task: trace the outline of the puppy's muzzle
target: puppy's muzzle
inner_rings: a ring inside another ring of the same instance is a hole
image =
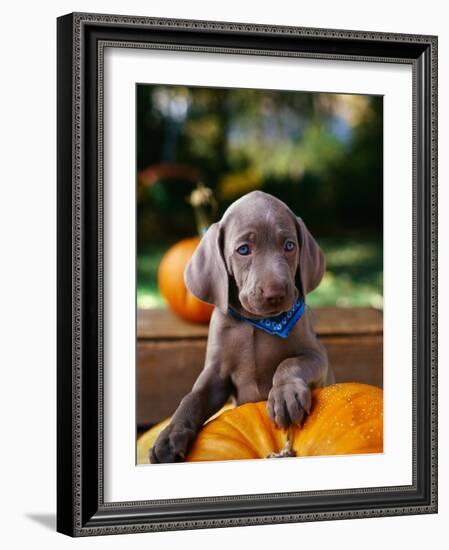
[[[262,277],[251,291],[247,294],[244,290],[239,297],[242,304],[249,313],[262,316],[279,314],[290,309],[293,305],[297,298],[297,293],[296,289],[284,279],[270,279]]]
[[[280,282],[271,282],[258,288],[258,294],[263,302],[265,306],[273,309],[277,309],[283,305],[287,295],[287,284]]]

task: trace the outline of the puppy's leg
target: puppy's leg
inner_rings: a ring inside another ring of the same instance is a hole
[[[163,463],[183,461],[189,448],[205,421],[224,405],[231,392],[231,384],[229,379],[225,379],[220,376],[218,368],[209,365],[202,371],[191,392],[184,397],[173,416],[171,422],[159,435],[150,452],[150,463]]]
[[[310,410],[312,401],[310,388],[325,385],[328,373],[328,366],[327,355],[323,347],[318,347],[312,350],[305,350],[300,356],[287,359],[280,363],[273,378],[273,385],[268,397],[267,408],[271,417],[278,427],[285,429],[292,424],[300,425]]]

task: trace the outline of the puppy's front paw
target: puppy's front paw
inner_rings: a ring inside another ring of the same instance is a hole
[[[310,389],[306,383],[300,378],[295,378],[281,384],[273,386],[268,396],[267,407],[269,414],[278,427],[284,429],[288,428],[291,424],[300,425],[304,419],[305,415],[309,413],[312,401]]]
[[[170,424],[160,433],[153,446],[150,450],[150,461],[152,464],[159,463],[166,463],[179,462],[184,460],[189,447],[196,435],[194,431],[182,425],[176,424]]]

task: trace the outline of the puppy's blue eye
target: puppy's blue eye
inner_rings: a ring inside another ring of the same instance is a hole
[[[237,252],[241,255],[247,255],[250,253],[250,249],[248,245],[241,245],[237,250]]]
[[[289,252],[293,250],[295,247],[295,243],[293,241],[289,240],[288,242],[287,240],[284,246],[284,249]]]

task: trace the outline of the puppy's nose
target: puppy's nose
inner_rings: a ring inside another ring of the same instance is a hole
[[[271,283],[263,287],[262,292],[264,299],[271,305],[275,306],[281,303],[284,299],[286,295],[286,285],[279,283]]]

